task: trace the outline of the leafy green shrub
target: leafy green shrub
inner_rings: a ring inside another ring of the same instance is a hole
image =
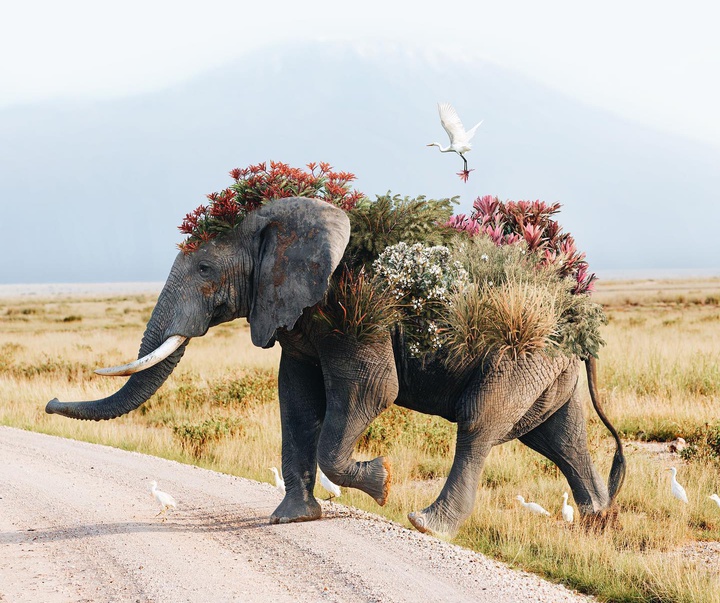
[[[345,253],[345,262],[353,268],[363,267],[367,270],[379,255],[388,247],[403,242],[410,245],[420,242],[428,246],[444,244],[452,233],[443,226],[452,214],[452,204],[456,202],[456,198],[430,199],[420,196],[415,198],[392,196],[389,191],[386,195],[378,196],[374,202],[367,200],[360,202],[348,215],[351,225],[351,237]]]
[[[716,463],[720,463],[720,422],[712,424],[707,424],[697,429],[693,432],[687,435],[686,439],[689,445],[679,453],[684,460],[691,461],[711,461]]]
[[[56,358],[45,355],[42,360],[32,363],[15,362],[12,354],[3,353],[0,349],[0,370],[4,366],[7,374],[17,378],[30,380],[41,377],[51,376],[56,379],[71,382],[85,381],[94,375],[94,368],[85,363],[68,361],[62,358]]]
[[[225,437],[242,433],[242,426],[237,419],[223,418],[212,418],[199,423],[185,422],[172,427],[174,436],[178,439],[184,452],[198,460],[205,455],[210,444]]]
[[[225,407],[247,408],[272,402],[277,399],[277,375],[272,371],[256,369],[249,371],[240,378],[225,378],[211,387],[210,396],[213,404]]]
[[[411,479],[424,480],[430,480],[445,477],[447,473],[447,461],[443,459],[435,457],[436,458],[431,458],[417,464],[412,468],[410,475]]]
[[[441,418],[422,414],[397,406],[393,405],[376,418],[367,429],[358,442],[358,449],[368,452],[376,452],[383,449],[390,449],[398,443],[402,441],[409,443],[431,456],[447,456],[454,444],[455,438],[455,429],[453,425]]]

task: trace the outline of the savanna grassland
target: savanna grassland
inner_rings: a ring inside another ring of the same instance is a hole
[[[618,524],[602,532],[585,531],[579,524],[567,525],[560,518],[561,495],[568,485],[555,466],[515,441],[494,449],[487,460],[474,512],[455,539],[459,543],[609,601],[720,601],[720,509],[707,496],[720,490],[720,279],[697,281],[650,281],[601,283],[594,298],[603,304],[610,320],[603,333],[607,343],[600,356],[600,387],[607,413],[625,440],[629,474],[618,499]],[[121,364],[136,357],[140,339],[156,298],[150,294],[103,298],[0,298],[0,424],[136,450],[264,481],[272,480],[268,467],[280,464],[280,428],[275,379],[279,349],[263,350],[252,347],[245,320],[214,327],[205,337],[193,340],[177,370],[153,398],[140,409],[114,421],[95,423],[79,422],[43,413],[46,401],[56,396],[65,401],[93,399],[113,393],[124,380],[96,376],[93,368]],[[392,407],[371,426],[357,446],[360,459],[386,454],[393,464],[393,485],[387,506],[380,508],[362,492],[343,491],[342,502],[391,517],[409,526],[405,515],[434,501],[450,468],[455,427],[443,420]],[[614,443],[587,403],[591,449],[603,475],[608,475]],[[552,518],[527,515],[514,499],[518,493],[552,511]],[[688,506],[670,495],[669,466],[678,467],[678,479],[688,491]],[[682,435],[690,445],[679,455],[668,451],[667,441]]]

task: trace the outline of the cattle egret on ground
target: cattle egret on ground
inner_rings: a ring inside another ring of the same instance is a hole
[[[318,471],[320,482],[323,488],[331,494],[330,498],[337,497],[341,496],[341,490],[339,486],[330,481],[328,477],[327,477],[318,466]]]
[[[470,173],[467,168],[467,161],[464,155],[472,149],[471,141],[482,122],[477,123],[471,130],[466,131],[455,109],[448,103],[438,103],[438,107],[441,123],[448,135],[450,142],[449,146],[443,147],[439,142],[433,142],[426,146],[437,146],[442,153],[454,152],[462,157],[464,164],[464,170],[458,174],[466,182]]]
[[[276,467],[270,467],[270,470],[273,472],[275,480],[275,486],[284,496],[285,492],[285,483],[278,471]]]
[[[666,469],[672,472],[671,485],[671,492],[673,496],[684,503],[688,504],[688,500],[686,492],[682,485],[679,484],[676,479],[677,469],[674,467]]]
[[[176,508],[177,504],[175,500],[171,495],[167,493],[157,489],[157,481],[153,481],[151,487],[151,493],[162,507],[160,513],[157,515],[164,515],[171,506],[174,510]],[[166,517],[163,517],[163,521],[165,521]]]
[[[520,502],[522,506],[528,510],[533,513],[548,516],[552,515],[548,511],[538,504],[533,502],[526,502],[523,496],[519,495],[515,497]]]
[[[572,523],[574,519],[574,510],[572,506],[568,505],[567,501],[568,499],[568,493],[566,492],[562,495],[563,500],[562,511],[562,515],[563,519],[567,522]]]
[[[712,500],[720,507],[720,498],[717,494],[713,494],[708,497]]]

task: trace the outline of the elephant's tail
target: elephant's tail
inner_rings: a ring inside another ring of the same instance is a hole
[[[624,481],[626,473],[626,463],[620,438],[617,432],[604,413],[600,404],[599,395],[597,388],[597,372],[596,359],[591,356],[585,360],[590,395],[594,408],[602,422],[612,435],[616,444],[616,449],[608,481],[608,487],[611,503],[615,499]]]

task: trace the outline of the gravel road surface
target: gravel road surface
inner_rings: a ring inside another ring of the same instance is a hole
[[[325,518],[305,524],[269,525],[268,518],[281,498],[273,486],[130,452],[0,426],[0,602],[132,602],[380,602],[572,602],[593,600],[466,550],[406,529],[379,517],[333,503],[324,503]],[[152,479],[178,500],[178,509],[163,522],[149,490]]]

